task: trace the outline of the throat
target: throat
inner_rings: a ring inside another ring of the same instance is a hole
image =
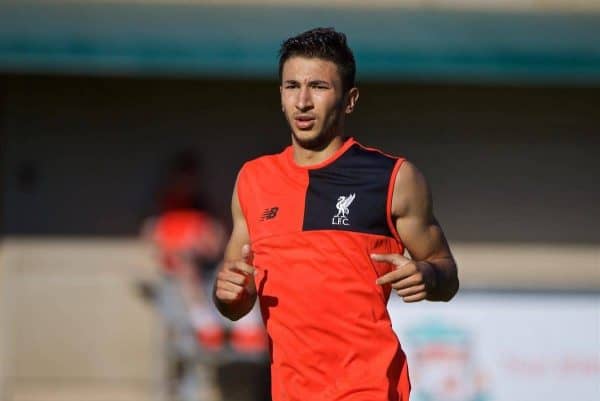
[[[293,139],[293,156],[296,164],[303,167],[307,167],[319,164],[325,161],[335,154],[336,151],[341,148],[346,138],[339,136],[335,136],[332,140],[325,144],[325,146],[316,149],[312,148],[307,148],[297,141]]]

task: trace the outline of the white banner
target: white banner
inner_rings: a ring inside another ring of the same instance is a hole
[[[393,293],[389,308],[395,330],[408,357],[413,392],[410,401],[596,401],[600,400],[600,295],[552,293],[503,293],[463,292],[449,303],[434,303],[426,302],[406,304]]]

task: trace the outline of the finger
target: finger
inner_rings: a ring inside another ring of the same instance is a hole
[[[397,269],[399,270],[394,270],[385,274],[381,276],[376,280],[376,284],[381,285],[389,284],[406,278],[411,276],[411,273],[408,272],[401,269]]]
[[[396,282],[392,282],[392,288],[396,290],[399,290],[409,288],[418,285],[424,284],[422,278],[422,274],[421,276],[418,272],[417,274],[412,274],[407,277]]]
[[[255,268],[252,266],[242,261],[238,261],[234,263],[234,269],[238,271],[249,276],[251,276],[255,274]]]
[[[404,297],[403,296],[403,301],[409,303],[421,301],[426,299],[426,292],[423,291],[416,294],[410,296]]]
[[[235,301],[239,299],[241,295],[241,293],[237,293],[229,291],[224,289],[220,289],[218,288],[215,292],[215,294],[216,298],[226,303]]]
[[[399,296],[404,297],[412,296],[425,291],[425,286],[421,284],[421,285],[412,286],[407,288],[404,288],[396,290],[396,292]]]
[[[234,284],[242,286],[243,285],[247,282],[248,277],[246,274],[235,272],[237,271],[227,271],[229,272],[224,272],[220,273],[218,277],[218,281],[223,281],[230,282]]]
[[[405,264],[410,262],[411,260],[407,258],[400,254],[371,254],[372,261],[373,260],[379,262],[385,262],[393,264],[397,266],[402,266]]]
[[[227,293],[235,297],[239,295],[242,291],[242,287],[229,283],[225,282],[221,282],[223,283],[217,283],[215,291],[220,291],[224,293]]]
[[[217,283],[217,288],[235,293],[238,293],[242,291],[244,287],[240,285],[226,281],[222,281]]]

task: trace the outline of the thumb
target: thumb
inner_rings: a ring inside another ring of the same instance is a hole
[[[250,263],[252,256],[251,248],[249,244],[244,244],[242,247],[242,258],[244,262],[250,264]]]

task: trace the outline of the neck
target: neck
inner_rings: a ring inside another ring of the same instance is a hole
[[[343,144],[346,138],[341,135],[335,135],[332,139],[317,149],[309,149],[302,147],[292,135],[292,142],[294,161],[300,166],[309,166],[321,163],[333,155]]]

